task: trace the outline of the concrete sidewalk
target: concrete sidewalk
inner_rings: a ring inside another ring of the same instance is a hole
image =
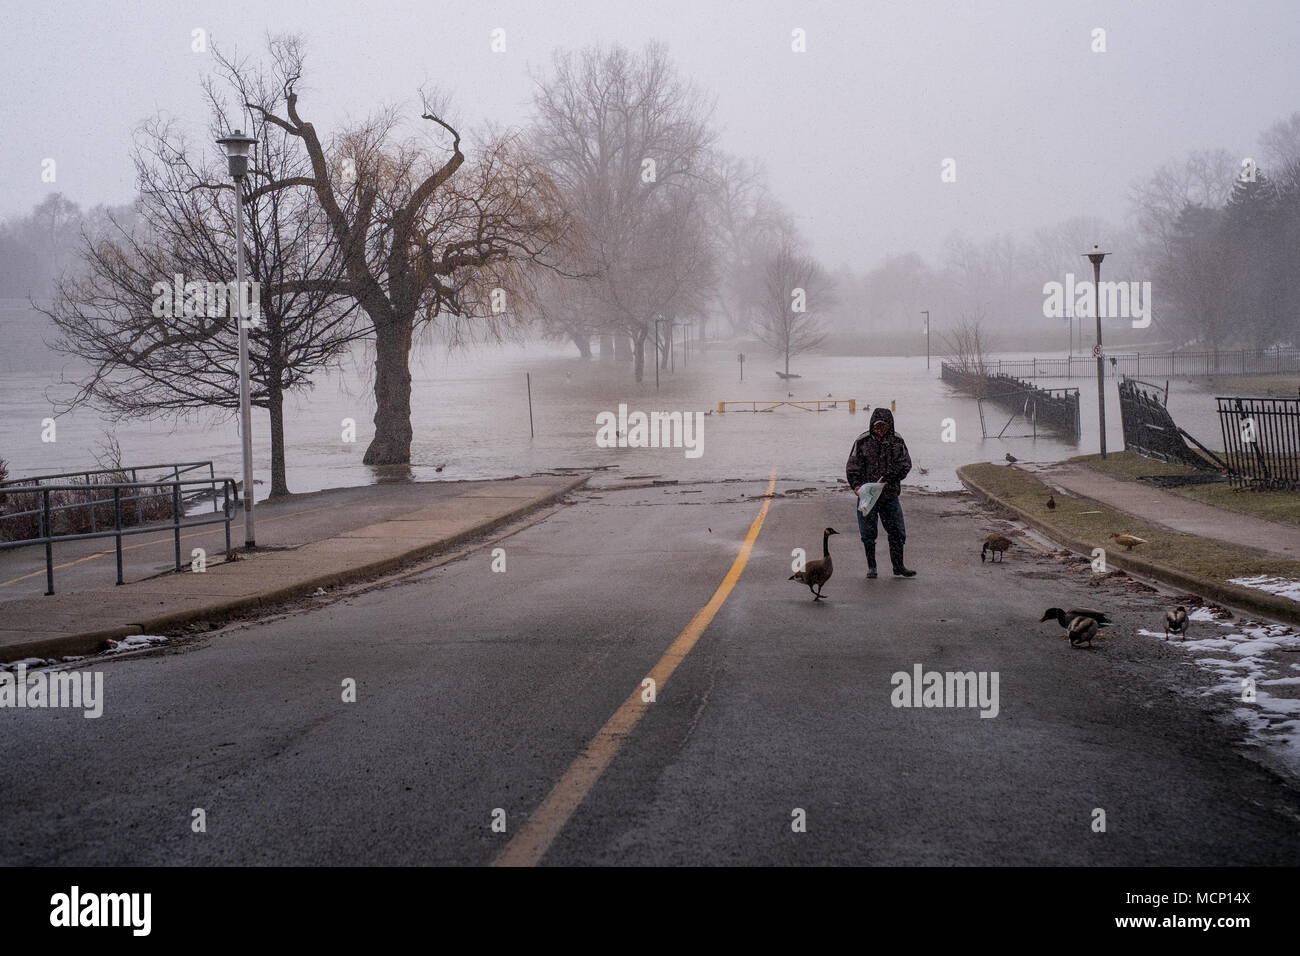
[[[94,652],[106,639],[168,631],[187,623],[226,616],[308,595],[320,588],[369,577],[447,549],[560,498],[586,482],[587,478],[537,476],[496,482],[467,482],[455,488],[443,483],[411,484],[394,493],[393,487],[326,491],[365,503],[367,489],[385,502],[367,525],[357,522],[365,508],[313,508],[292,528],[281,532],[295,544],[239,556],[239,560],[208,565],[205,573],[170,573],[117,587],[109,576],[107,586],[4,601],[0,606],[0,662],[36,657],[52,658]]]
[[[1018,467],[1033,475],[1056,491],[1094,500],[1106,506],[1172,530],[1229,543],[1277,557],[1295,560],[1300,559],[1300,528],[1214,507],[1161,489],[1145,482],[1115,478],[1084,466],[1067,463],[1040,465],[1022,463]]]

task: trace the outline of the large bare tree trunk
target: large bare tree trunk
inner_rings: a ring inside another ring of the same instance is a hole
[[[282,388],[272,384],[268,390],[268,408],[270,420],[271,456],[271,484],[270,497],[274,498],[290,494],[287,484],[283,408],[284,397]]]
[[[586,334],[574,333],[570,337],[578,349],[581,357],[585,359],[592,359],[592,353],[590,336]]]
[[[374,417],[375,433],[362,461],[368,465],[381,465],[409,463],[413,431],[410,420],[411,404],[411,378],[409,360],[413,334],[412,322],[375,316],[375,386],[376,411]]]

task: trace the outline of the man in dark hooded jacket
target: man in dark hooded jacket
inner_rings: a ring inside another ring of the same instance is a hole
[[[886,530],[893,572],[896,576],[911,577],[917,573],[904,566],[905,525],[900,500],[901,482],[910,472],[912,465],[905,441],[895,432],[893,415],[888,408],[879,407],[872,412],[868,430],[856,439],[847,462],[846,475],[849,485],[856,494],[863,483],[884,481],[885,485],[878,500],[867,514],[858,513],[858,523],[868,562],[868,579],[877,578],[875,547],[877,536],[877,517]]]

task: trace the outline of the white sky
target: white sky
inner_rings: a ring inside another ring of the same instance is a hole
[[[260,55],[265,33],[302,32],[309,42],[309,79],[300,106],[323,132],[389,101],[416,108],[415,89],[426,82],[448,90],[462,123],[523,124],[530,110],[529,66],[545,67],[554,48],[618,42],[637,48],[652,37],[666,41],[681,71],[715,96],[723,147],[765,160],[775,193],[791,207],[815,249],[829,265],[869,266],[882,256],[916,249],[933,262],[944,238],[955,230],[973,238],[1025,231],[1078,214],[1122,220],[1130,183],[1191,150],[1220,147],[1254,156],[1261,131],[1299,108],[1300,4],[1286,0],[1251,2],[788,2],[557,0],[553,2],[176,2],[36,3],[4,0],[0,31],[0,76],[5,94],[0,110],[0,216],[24,212],[54,189],[85,205],[127,201],[134,192],[128,152],[132,128],[159,110],[204,124],[198,85],[211,60],[191,50],[191,30],[201,26],[219,44]],[[807,30],[807,53],[791,53],[790,34],[795,26]],[[506,29],[507,53],[489,51],[490,31]],[[940,182],[940,162],[957,159],[957,183]],[[1092,28],[1106,29],[1107,53],[1090,52]],[[41,160],[57,161],[57,182],[41,183]]]

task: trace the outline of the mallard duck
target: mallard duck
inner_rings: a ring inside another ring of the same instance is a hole
[[[1012,541],[1004,536],[997,534],[991,534],[984,540],[980,555],[982,564],[986,559],[987,552],[993,551],[993,560],[997,561],[1001,560],[998,556],[1004,557],[1006,550],[1012,545]]]
[[[1056,507],[1056,503],[1054,499],[1054,495],[1049,494],[1049,497],[1046,503],[1046,507],[1050,510],[1054,510]]]
[[[1165,640],[1169,640],[1169,633],[1180,634],[1185,641],[1189,625],[1189,619],[1185,607],[1179,606],[1165,613]]]
[[[807,585],[814,596],[814,601],[821,600],[821,592],[825,583],[829,581],[833,573],[833,566],[828,545],[829,535],[838,534],[833,528],[827,527],[823,533],[823,558],[806,562],[804,569],[791,575],[788,580],[795,580]]]
[[[1092,640],[1097,636],[1099,626],[1096,619],[1085,616],[1077,616],[1071,620],[1067,628],[1067,635],[1072,646],[1076,647],[1086,644],[1091,647]]]
[[[1050,620],[1057,620],[1062,627],[1068,629],[1072,621],[1079,617],[1086,617],[1094,620],[1101,626],[1107,626],[1112,623],[1106,613],[1088,608],[1072,608],[1067,611],[1057,607],[1053,607],[1046,610],[1040,619],[1040,623]]]
[[[1009,452],[1005,454],[1005,459],[1008,464],[1014,464],[1018,462],[1018,459]]]
[[[1123,534],[1111,534],[1110,538],[1114,540],[1119,544],[1124,546],[1127,551],[1131,551],[1133,547],[1139,545],[1147,543],[1146,539],[1142,539],[1133,535],[1125,533]]]

